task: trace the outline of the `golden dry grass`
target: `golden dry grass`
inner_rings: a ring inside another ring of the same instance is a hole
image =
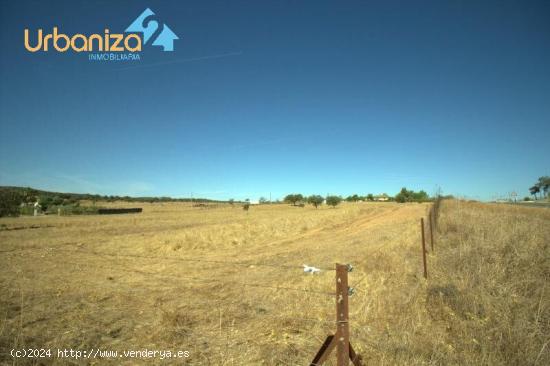
[[[186,365],[307,365],[326,336],[334,330],[334,298],[321,294],[242,285],[255,284],[327,292],[334,292],[334,272],[328,271],[315,276],[302,274],[301,269],[260,266],[251,263],[332,267],[335,262],[352,263],[356,268],[350,275],[350,285],[357,284],[358,293],[350,299],[351,340],[368,364],[547,364],[548,316],[548,213],[542,209],[482,205],[451,201],[443,204],[435,254],[429,254],[430,278],[426,283],[421,277],[419,218],[427,213],[428,205],[382,203],[345,204],[335,209],[280,205],[251,207],[248,213],[237,207],[194,208],[187,204],[142,204],[143,214],[134,215],[0,219],[0,265],[3,269],[0,278],[0,345],[3,351],[16,347],[130,350],[149,349],[190,350]],[[180,260],[191,258],[213,261],[236,261],[252,265],[240,266]],[[125,364],[170,364],[159,359],[143,361],[128,359]],[[97,364],[122,364],[120,359],[91,361]],[[6,365],[15,363],[4,353],[0,358]],[[50,359],[45,364],[64,364],[70,361]],[[523,268],[528,271],[519,276],[510,275]],[[19,360],[15,364],[32,364]]]
[[[533,208],[459,201],[445,201],[440,222],[442,252],[434,257],[435,266],[427,297],[429,313],[441,339],[450,348],[445,363],[496,365],[502,364],[519,365],[550,365],[550,210],[545,208]]]

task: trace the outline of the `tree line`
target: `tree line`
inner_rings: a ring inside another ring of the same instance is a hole
[[[284,198],[284,202],[292,204],[294,206],[299,206],[303,207],[305,203],[311,204],[316,208],[326,202],[327,205],[334,207],[341,203],[343,199],[341,196],[331,195],[327,195],[326,198],[320,195],[315,195],[305,196],[301,194],[289,194]]]
[[[284,203],[289,203],[295,206],[299,206],[303,207],[306,203],[312,205],[316,208],[324,203],[330,206],[335,207],[343,201],[352,202],[358,202],[375,201],[377,197],[382,197],[388,201],[393,201],[401,203],[410,202],[427,202],[433,200],[425,191],[421,190],[417,192],[408,189],[404,187],[394,198],[385,194],[379,196],[375,196],[372,194],[368,194],[363,196],[356,194],[350,195],[344,199],[343,196],[329,195],[325,198],[320,195],[314,195],[306,196],[296,193],[286,195],[284,199]]]
[[[140,197],[89,194],[53,192],[21,187],[0,187],[0,216],[17,216],[21,214],[32,214],[34,203],[38,202],[42,211],[54,213],[60,210],[69,214],[92,213],[93,207],[80,207],[80,201],[85,200],[96,202],[101,201],[150,202],[148,203],[163,202],[228,203],[232,205],[238,202],[232,199],[225,201],[200,198]],[[388,201],[405,202],[422,202],[432,200],[424,190],[417,192],[404,188],[394,197],[386,195],[376,196],[372,194],[362,195],[354,194],[344,198],[338,195],[329,195],[325,197],[316,194],[307,196],[297,193],[286,195],[283,202],[302,207],[306,204],[310,204],[317,208],[325,203],[329,206],[335,207],[343,201],[351,202],[366,201],[374,201],[381,198]],[[263,197],[259,200],[259,204],[272,203]],[[243,207],[246,211],[250,206],[250,202],[247,198]],[[546,186],[542,186],[546,195],[548,188],[547,180]]]
[[[539,199],[548,198],[548,193],[550,186],[550,177],[548,176],[543,176],[538,178],[538,180],[533,186],[529,188],[530,193],[535,197],[535,200],[537,200],[537,194],[539,194]]]
[[[209,203],[222,203],[224,201],[201,198],[183,198],[161,197],[134,197],[128,196],[70,193],[55,192],[40,190],[28,187],[0,186],[0,216],[19,216],[19,214],[32,214],[32,205],[38,201],[42,211],[47,212],[60,208],[65,211],[77,214],[83,212],[92,210],[81,207],[79,201],[86,200],[94,203],[100,201],[112,202],[116,201],[157,203],[164,202],[186,202]]]

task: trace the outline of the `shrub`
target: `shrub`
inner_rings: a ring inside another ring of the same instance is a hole
[[[361,197],[356,194],[352,195],[351,195],[346,198],[346,201],[351,202],[356,202],[362,199],[361,198]]]
[[[395,196],[395,201],[400,203],[409,202],[424,202],[429,200],[429,196],[426,192],[422,190],[418,192],[413,191],[411,190],[407,190],[404,186],[401,191]]]
[[[0,217],[5,216],[11,216],[15,217],[20,215],[20,205],[23,201],[23,196],[15,191],[7,190],[0,190]]]
[[[287,203],[291,203],[292,205],[296,205],[297,201],[298,202],[304,201],[304,198],[302,194],[288,194],[284,199],[285,202]]]
[[[307,198],[307,202],[310,204],[311,204],[316,208],[323,203],[324,199],[322,196],[318,195],[312,195]]]
[[[327,205],[329,205],[333,207],[335,207],[342,202],[342,198],[339,196],[327,196],[326,201]]]
[[[20,208],[19,210],[21,215],[30,215],[30,216],[34,215],[34,207],[30,205],[25,205],[21,207]]]
[[[81,206],[77,203],[72,205],[58,205],[60,206],[52,205],[48,206],[47,210],[44,210],[45,213],[51,215],[55,215],[59,214],[64,215],[91,215],[98,214],[100,207],[94,206]]]
[[[42,209],[42,210],[47,211],[48,207],[53,204],[53,197],[48,195],[43,195],[39,197],[39,203]]]

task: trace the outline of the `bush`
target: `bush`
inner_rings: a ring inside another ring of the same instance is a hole
[[[0,190],[0,217],[5,216],[10,216],[15,217],[19,216],[20,212],[20,205],[23,201],[23,196],[15,191],[7,190]]]
[[[349,196],[346,198],[347,203],[348,202],[356,202],[362,199],[362,197],[361,197],[356,194]]]
[[[23,205],[25,206],[21,206],[19,210],[21,215],[30,215],[30,216],[34,215],[34,207],[29,205]]]
[[[292,205],[296,205],[297,201],[298,202],[304,201],[304,198],[302,194],[288,194],[284,199],[285,202],[287,203],[291,203]]]
[[[409,202],[424,202],[429,200],[430,199],[428,195],[425,191],[422,190],[418,192],[415,192],[411,190],[407,190],[404,186],[401,191],[395,196],[395,201],[400,203]]]
[[[40,196],[38,201],[42,209],[42,210],[46,212],[49,209],[47,208],[51,206],[55,203],[53,203],[54,199],[52,196],[48,195],[44,195]]]
[[[311,204],[316,208],[323,203],[324,199],[322,196],[318,195],[312,195],[307,198],[307,202],[310,204]]]
[[[327,196],[326,201],[327,205],[329,205],[334,207],[341,203],[342,202],[342,198],[339,196]]]

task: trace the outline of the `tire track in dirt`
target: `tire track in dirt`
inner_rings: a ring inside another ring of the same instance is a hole
[[[269,258],[284,258],[289,256],[293,252],[301,250],[306,245],[313,242],[317,243],[326,242],[333,238],[333,242],[341,242],[346,240],[350,237],[357,236],[363,234],[368,235],[367,231],[378,226],[388,224],[398,224],[404,221],[410,220],[416,216],[421,217],[425,209],[425,205],[404,205],[402,206],[394,206],[384,207],[382,212],[378,211],[364,213],[359,218],[327,227],[321,227],[315,228],[304,233],[278,240],[268,242],[262,247],[266,249],[261,253],[248,251],[242,251],[239,255],[243,257],[247,257],[251,260],[258,258],[262,258],[264,253],[269,253]]]

